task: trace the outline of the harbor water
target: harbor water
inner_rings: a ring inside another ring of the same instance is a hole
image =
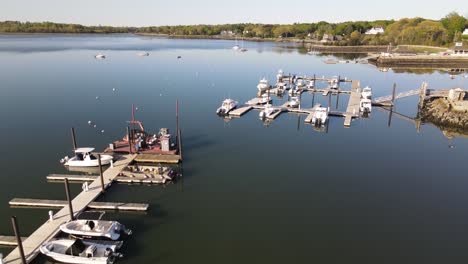
[[[9,217],[16,214],[23,237],[27,236],[48,219],[48,210],[9,208],[8,201],[14,198],[66,199],[63,184],[47,182],[45,177],[52,173],[69,173],[58,161],[66,155],[72,155],[70,128],[75,127],[78,146],[92,146],[102,151],[111,142],[123,137],[134,103],[136,119],[143,121],[146,130],[156,132],[163,126],[175,131],[176,100],[179,100],[180,122],[184,146],[183,178],[176,183],[163,186],[115,185],[99,201],[150,203],[150,210],[147,214],[106,213],[105,218],[120,221],[135,231],[121,250],[125,257],[118,263],[271,263],[462,263],[468,259],[468,185],[467,167],[468,141],[462,134],[453,135],[431,124],[423,124],[418,131],[415,123],[407,118],[374,108],[369,118],[354,120],[349,128],[343,126],[343,118],[331,117],[328,128],[320,131],[304,123],[305,116],[284,113],[270,123],[263,123],[255,109],[238,119],[225,120],[214,113],[225,98],[231,98],[243,103],[256,96],[258,81],[264,77],[274,83],[278,69],[297,75],[338,76],[361,80],[361,87],[372,86],[374,97],[390,95],[395,82],[398,92],[418,89],[425,80],[431,89],[468,88],[468,78],[458,74],[453,80],[446,71],[392,70],[384,72],[369,64],[324,64],[324,55],[309,55],[301,48],[291,44],[244,42],[247,52],[233,52],[234,41],[216,40],[178,40],[126,35],[20,35],[0,37],[0,181],[0,235],[13,235]],[[397,100],[395,111],[409,117],[416,117],[418,98],[414,96]],[[328,97],[304,93],[301,107],[311,107],[314,102],[328,105]],[[349,95],[331,97],[330,108],[345,111]],[[72,185],[73,196],[81,191],[81,184]],[[41,256],[34,263],[53,263]],[[103,53],[107,58],[98,61],[94,56]],[[274,97],[274,104],[281,104],[286,100]],[[12,249],[0,247],[0,253],[6,254]],[[149,52],[149,56],[136,56],[143,51]]]

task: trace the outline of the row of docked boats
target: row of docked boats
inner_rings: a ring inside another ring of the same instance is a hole
[[[40,246],[41,253],[55,261],[64,263],[81,264],[106,264],[113,263],[124,255],[117,252],[123,245],[122,237],[131,235],[132,231],[128,229],[123,225],[116,221],[94,220],[74,220],[60,226],[60,230],[64,233],[69,235],[69,238],[61,238],[49,241]]]

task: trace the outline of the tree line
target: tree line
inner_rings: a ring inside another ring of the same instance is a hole
[[[265,39],[288,39],[292,38],[302,40],[319,41],[323,39],[324,35],[333,36],[334,41],[326,43],[332,45],[398,45],[402,44],[444,46],[450,45],[465,38],[462,33],[468,26],[468,19],[455,12],[451,12],[440,20],[433,20],[421,18],[406,18],[398,20],[358,21],[353,22],[331,23],[323,21],[316,23],[297,23],[289,25],[265,24],[254,24],[248,23],[220,25],[191,25],[138,27],[85,26],[74,24],[64,24],[47,22],[37,23],[10,21],[0,22],[0,33],[141,33],[160,34],[174,36],[217,36],[222,35],[230,37]],[[385,29],[384,34],[370,35],[364,33],[374,27],[381,27]]]

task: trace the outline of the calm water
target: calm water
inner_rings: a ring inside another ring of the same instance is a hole
[[[233,41],[189,40],[171,40],[131,36],[4,36],[0,37],[0,153],[0,234],[12,235],[10,215],[18,216],[23,235],[27,235],[47,219],[47,209],[10,209],[7,202],[14,197],[65,199],[63,184],[46,183],[45,176],[51,173],[67,173],[57,161],[71,151],[70,127],[75,127],[79,145],[103,148],[110,142],[123,136],[133,102],[138,109],[136,114],[149,131],[164,127],[175,128],[175,100],[180,102],[180,120],[184,141],[184,180],[165,186],[136,186],[116,185],[101,199],[105,201],[149,202],[152,210],[145,214],[106,214],[106,218],[120,220],[134,229],[134,234],[127,242],[123,252],[127,256],[120,263],[462,263],[468,259],[468,184],[467,167],[468,141],[463,138],[447,139],[438,128],[425,124],[419,133],[412,122],[393,116],[390,128],[387,112],[374,110],[370,119],[355,120],[350,128],[343,128],[343,118],[331,118],[327,133],[316,131],[304,122],[304,116],[284,114],[267,126],[258,117],[258,112],[253,111],[241,118],[227,122],[213,114],[221,101],[229,96],[243,103],[255,95],[258,80],[264,76],[273,81],[278,69],[297,74],[338,75],[361,80],[361,84],[374,87],[374,96],[389,95],[394,81],[400,91],[418,88],[424,80],[433,88],[468,87],[468,80],[460,77],[452,80],[442,72],[417,74],[409,73],[382,72],[370,65],[325,65],[320,57],[304,55],[292,48],[270,43],[243,43],[250,50],[243,54],[232,52]],[[417,97],[398,100],[397,111],[415,117]],[[327,97],[304,95],[303,106],[310,106],[313,100],[327,105]],[[344,111],[348,96],[332,97],[332,106]],[[92,57],[99,52],[106,54],[106,60],[96,60]],[[149,57],[135,56],[142,49],[151,52]],[[88,127],[88,120],[95,121],[97,128]],[[74,194],[78,193],[81,186],[73,186]],[[37,263],[51,263],[39,258]],[[10,249],[0,249],[5,255]]]

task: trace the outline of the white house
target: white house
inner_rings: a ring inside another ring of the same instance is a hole
[[[366,31],[365,34],[368,35],[373,35],[382,34],[384,33],[384,29],[381,27],[372,27],[372,28]]]
[[[468,28],[466,28],[462,34],[463,35],[468,35]]]

